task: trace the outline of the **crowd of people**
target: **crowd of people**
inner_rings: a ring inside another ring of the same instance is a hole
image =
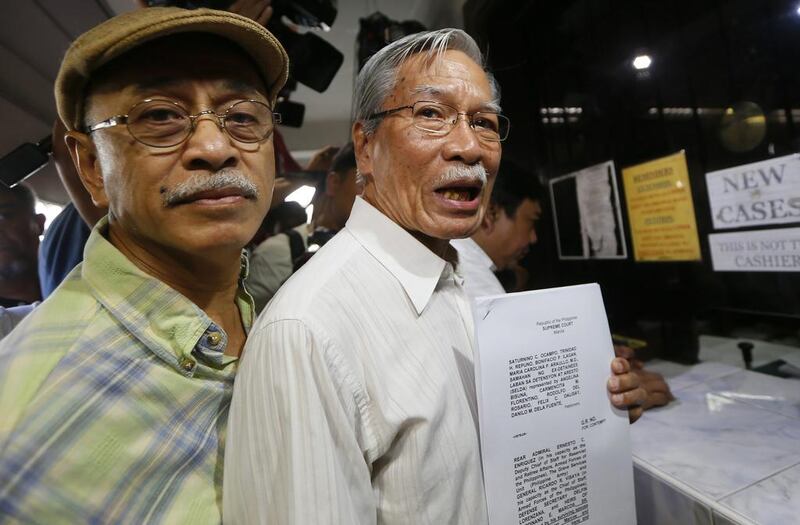
[[[356,79],[351,143],[321,151],[312,168],[325,172],[317,183],[312,222],[268,232],[252,247],[272,203],[276,180],[273,109],[290,67],[285,50],[260,21],[227,11],[145,8],[112,18],[78,37],[64,57],[54,88],[58,111],[56,161],[74,202],[45,235],[48,257],[37,256],[44,218],[34,212],[34,195],[23,186],[0,193],[0,290],[9,331],[0,343],[0,522],[67,523],[368,523],[486,523],[473,372],[474,336],[468,296],[505,292],[492,272],[513,267],[535,241],[542,196],[531,180],[503,173],[500,149],[509,125],[500,112],[499,89],[472,37],[458,29],[444,29],[413,34],[387,45],[368,60]],[[669,389],[660,377],[648,377],[625,348],[609,364],[608,401],[637,420],[645,406],[668,403]]]

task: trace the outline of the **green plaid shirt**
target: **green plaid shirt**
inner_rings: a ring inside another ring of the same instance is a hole
[[[237,359],[223,355],[228,337],[199,307],[162,282],[142,272],[101,235],[107,227],[105,220],[93,231],[86,246],[85,259],[59,288],[0,343],[0,523],[220,523],[221,517],[222,481],[225,431]],[[241,287],[237,300],[247,330],[253,321],[252,298]]]

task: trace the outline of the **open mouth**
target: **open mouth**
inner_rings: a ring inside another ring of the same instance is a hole
[[[447,201],[465,203],[476,201],[481,194],[483,187],[483,182],[477,178],[467,178],[465,177],[458,180],[449,181],[434,190],[440,197]]]
[[[447,200],[456,201],[469,202],[475,199],[479,196],[481,189],[480,187],[473,187],[449,186],[449,187],[437,189],[435,191]]]

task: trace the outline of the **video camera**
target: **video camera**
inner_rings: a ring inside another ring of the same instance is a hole
[[[290,60],[289,79],[280,94],[275,110],[282,114],[282,124],[294,127],[301,127],[304,116],[305,105],[289,101],[289,96],[299,82],[320,93],[325,91],[343,63],[344,55],[330,44],[312,32],[299,33],[283,22],[284,17],[295,25],[311,28],[327,28],[333,24],[337,15],[336,0],[272,0],[273,14],[266,27],[279,40],[286,50]],[[175,6],[189,9],[205,7],[214,9],[227,10],[234,0],[147,0],[147,4],[152,7]]]
[[[24,143],[0,159],[0,183],[8,188],[12,188],[47,165],[49,161],[52,150],[52,136],[48,135],[35,144],[31,143]]]

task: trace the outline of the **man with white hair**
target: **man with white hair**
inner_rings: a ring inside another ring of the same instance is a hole
[[[480,460],[473,372],[473,323],[450,239],[468,237],[478,228],[496,175],[509,122],[500,112],[498,90],[474,41],[464,31],[449,29],[411,35],[384,48],[367,62],[358,77],[355,94],[353,135],[359,172],[364,179],[363,198],[357,198],[346,226],[281,288],[251,332],[234,390],[225,463],[224,512],[230,523],[364,524],[369,523],[459,524],[485,523],[487,519]],[[625,386],[618,406],[638,403],[640,392],[623,359],[615,378]]]

